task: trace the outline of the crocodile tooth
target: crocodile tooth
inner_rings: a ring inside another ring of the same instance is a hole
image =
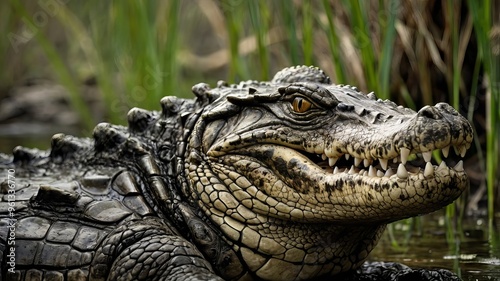
[[[379,162],[382,168],[382,169],[387,170],[388,163],[388,159],[379,159]]]
[[[362,169],[357,173],[360,175],[365,176],[367,173],[367,171],[363,169]]]
[[[408,173],[404,165],[405,164],[400,163],[397,170],[397,176],[402,179],[404,179],[408,178]]]
[[[398,163],[399,161],[398,157],[394,158],[393,159],[393,163]]]
[[[333,167],[337,161],[339,159],[335,157],[329,157],[328,160],[329,166]]]
[[[337,174],[339,171],[338,167],[336,166],[333,171],[333,174]]]
[[[457,171],[458,172],[463,172],[464,170],[463,166],[463,162],[461,159],[454,167],[453,169]]]
[[[403,148],[400,148],[401,163],[404,164],[406,164],[408,157],[410,153],[410,150],[407,148],[401,147]]]
[[[345,159],[348,160],[349,160],[350,156],[350,154],[346,153],[345,155]]]
[[[326,154],[322,154],[321,156],[322,160],[326,160],[328,157],[327,158]]]
[[[350,170],[347,172],[350,174],[355,174],[354,166],[351,166]]]
[[[331,147],[329,147],[324,150],[324,154],[328,157],[333,157],[334,155],[333,151],[332,151]]]
[[[432,151],[427,151],[429,152],[422,152],[423,157],[425,162],[430,162],[432,158]]]
[[[383,177],[384,176],[384,172],[383,172],[379,170],[377,170],[377,174],[375,174],[379,177]]]
[[[464,145],[460,147],[460,156],[463,158],[465,156],[467,149],[465,145]]]
[[[445,161],[441,161],[441,162],[436,171],[440,171],[444,169],[448,169],[447,165],[446,165]]]
[[[388,169],[384,175],[385,177],[389,177],[393,175],[394,175],[394,170],[393,172],[392,168],[388,168]]]
[[[377,169],[370,165],[369,168],[368,176],[372,177],[376,177],[377,175]]]
[[[456,155],[460,155],[460,151],[458,147],[457,146],[453,146],[454,151]]]
[[[442,149],[442,153],[445,158],[447,158],[449,154],[450,146],[446,146],[446,147]]]
[[[425,168],[424,172],[424,176],[427,177],[432,176],[434,173],[434,169],[433,165],[429,162],[427,162]]]
[[[370,165],[372,161],[368,159],[364,159],[363,161],[363,165],[366,167],[370,166]]]
[[[359,166],[362,161],[362,159],[360,158],[355,157],[354,164],[355,166]]]

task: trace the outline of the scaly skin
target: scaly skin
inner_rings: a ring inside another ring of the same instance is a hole
[[[424,153],[426,158],[431,151],[453,146],[464,153],[472,141],[472,131],[468,122],[447,104],[440,103],[433,107],[426,106],[418,112],[376,99],[373,93],[366,95],[349,86],[330,85],[327,78],[306,68],[296,68],[299,78],[278,74],[270,84],[246,83],[231,87],[220,87],[213,91],[226,96],[230,103],[220,99],[212,104],[195,127],[187,155],[189,177],[194,188],[191,197],[220,228],[239,255],[247,263],[252,274],[267,280],[305,279],[314,276],[331,275],[356,268],[363,262],[375,244],[386,223],[436,210],[452,202],[469,184],[461,163],[453,169],[443,164],[439,167],[428,164],[422,169],[409,165],[391,163],[395,157],[399,162],[411,153]],[[389,171],[385,172],[380,162],[391,162]],[[346,155],[350,156],[350,161],[342,160]]]
[[[135,109],[129,112],[129,128],[100,123],[94,131],[93,139],[80,139],[60,134],[54,136],[50,153],[16,147],[13,157],[3,156],[5,170],[15,171],[15,187],[5,181],[0,188],[3,194],[15,189],[15,210],[12,221],[7,194],[0,202],[0,237],[3,247],[1,275],[9,280],[36,280],[38,276],[50,280],[293,280],[302,280],[331,276],[358,268],[376,244],[386,224],[393,221],[434,211],[454,201],[469,184],[461,162],[451,169],[444,163],[434,167],[430,162],[430,152],[441,148],[445,154],[452,146],[463,156],[472,142],[472,129],[468,122],[447,104],[425,107],[417,112],[375,98],[373,93],[366,95],[349,86],[332,85],[329,78],[318,68],[295,67],[282,70],[269,82],[250,81],[231,86],[221,81],[213,90],[204,83],[193,86],[196,100],[185,100],[172,97],[162,98],[162,113]],[[15,237],[15,269],[10,265],[11,237]],[[407,160],[409,154],[417,154],[424,158],[425,166]]]

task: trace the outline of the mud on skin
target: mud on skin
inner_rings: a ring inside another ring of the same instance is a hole
[[[472,142],[471,125],[449,105],[442,103],[415,111],[376,98],[374,93],[362,93],[352,86],[336,85],[318,68],[299,66],[283,69],[269,82],[247,81],[233,86],[221,81],[213,89],[203,82],[192,87],[196,99],[162,98],[160,112],[133,108],[128,115],[129,127],[102,123],[97,125],[91,138],[78,138],[57,133],[52,139],[51,151],[43,151],[20,147],[15,148],[12,156],[0,155],[2,169],[15,171],[15,222],[9,215],[7,198],[8,182],[1,183],[0,226],[1,276],[3,280],[300,280],[333,279],[337,275],[354,280],[402,280],[410,275],[439,280],[457,280],[449,271],[413,270],[403,266],[383,263],[363,264],[388,222],[435,211],[454,201],[469,184],[461,162],[450,166],[444,161],[436,166],[431,161],[432,152],[439,149],[445,157],[453,150],[463,157]],[[7,256],[11,252],[10,236],[15,237],[15,262],[12,267]],[[408,161],[412,154],[423,161]]]

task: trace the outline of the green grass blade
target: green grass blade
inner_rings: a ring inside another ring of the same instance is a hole
[[[313,44],[313,33],[314,35],[313,25],[311,1],[304,1],[302,4],[302,18],[303,20],[302,25],[302,29],[304,61],[304,65],[314,65],[313,55],[314,51]]]
[[[364,5],[369,3],[362,0],[355,0],[353,1],[343,2],[348,4],[352,21],[354,35],[356,39],[358,48],[359,48],[361,55],[363,67],[367,83],[367,88],[372,89],[377,93],[381,93],[376,75],[376,69],[375,71],[376,64],[374,51],[372,46],[368,21],[366,13],[366,9]]]
[[[269,57],[266,45],[265,39],[266,35],[269,31],[267,21],[269,13],[265,2],[261,1],[248,1],[247,4],[248,4],[249,12],[252,28],[255,34],[257,41],[257,48],[258,56],[260,64],[260,79],[265,81],[269,79]]]
[[[178,39],[178,31],[179,29],[178,20],[180,4],[180,0],[170,0],[170,6],[168,16],[168,39],[167,44],[161,47],[165,47],[165,51],[157,50],[159,52],[165,54],[162,66],[167,70],[168,74],[168,78],[166,82],[166,91],[169,95],[175,93],[177,85],[178,76],[178,71],[176,62],[176,58]]]
[[[334,67],[336,76],[335,83],[340,84],[346,84],[347,82],[345,75],[344,61],[341,59],[340,50],[339,45],[340,47],[340,40],[337,34],[336,29],[334,23],[334,19],[332,11],[329,0],[322,0],[323,6],[328,22],[328,25],[323,27],[326,33],[328,40],[329,49],[331,54],[333,58],[332,62]]]
[[[459,26],[458,19],[455,9],[456,5],[454,0],[447,0],[447,6],[448,18],[451,22],[449,24],[451,28],[452,56],[452,89],[451,102],[453,107],[458,110],[459,108],[459,103],[460,99],[459,94],[459,90],[461,70],[460,66],[458,62],[458,45],[459,37],[458,30]]]
[[[292,64],[296,65],[300,64],[300,60],[299,53],[300,45],[299,41],[297,37],[297,29],[296,22],[297,15],[295,7],[289,0],[282,0],[278,3],[280,3],[280,8],[282,12],[283,16],[283,24],[286,29],[289,36],[288,41],[289,39],[289,56]]]
[[[498,56],[492,56],[489,36],[491,29],[491,4],[489,0],[481,1],[469,0],[468,5],[472,15],[478,47],[478,53],[482,60],[485,72],[489,79],[490,88],[487,92],[486,113],[487,124],[486,133],[486,161],[488,205],[488,213],[491,223],[494,217],[494,205],[495,185],[499,153],[498,141],[500,130],[500,118],[498,110],[500,106],[499,95],[500,87],[498,86],[500,82],[498,64]]]
[[[396,33],[395,22],[397,15],[395,11],[389,9],[388,17],[384,35],[382,42],[383,42],[382,51],[380,58],[378,73],[378,79],[380,86],[378,94],[382,99],[388,99],[390,96],[389,86],[390,78],[390,73],[393,54],[393,49],[395,37]],[[396,0],[391,0],[388,7],[396,7]],[[380,23],[383,21],[379,19]]]
[[[229,54],[230,57],[229,62],[228,78],[228,82],[233,83],[247,76],[247,74],[244,70],[244,61],[239,55],[239,41],[242,35],[242,27],[245,26],[241,23],[243,19],[242,10],[237,7],[231,5],[228,0],[221,1],[225,18],[226,26],[228,34]]]

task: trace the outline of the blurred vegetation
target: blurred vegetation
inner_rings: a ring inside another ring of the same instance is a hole
[[[132,106],[158,110],[160,97],[167,95],[190,97],[190,86],[201,81],[214,85],[219,78],[232,82],[250,79],[270,79],[277,70],[287,66],[299,64],[316,65],[326,71],[336,83],[351,84],[367,92],[374,91],[378,96],[414,108],[443,101],[451,104],[470,120],[475,130],[475,147],[468,157],[477,176],[475,184],[488,190],[488,207],[492,218],[495,199],[500,202],[498,189],[500,122],[500,62],[500,9],[498,1],[447,1],[348,0],[294,1],[195,0],[145,1],[71,1],[55,0],[23,1],[11,0],[0,3],[0,24],[8,40],[0,40],[0,66],[0,97],[7,95],[24,81],[39,77],[47,78],[65,87],[68,101],[81,118],[82,128],[89,132],[97,122],[105,120],[115,123],[125,123],[127,112]],[[96,88],[102,101],[104,116],[96,118],[85,99],[84,84]]]

